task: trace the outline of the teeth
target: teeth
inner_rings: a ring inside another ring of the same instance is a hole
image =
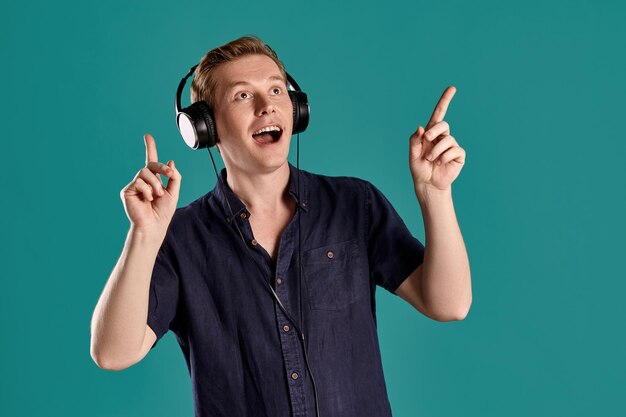
[[[269,126],[260,129],[252,134],[255,135],[266,132],[274,131],[278,131],[282,130],[278,127],[276,126]]]

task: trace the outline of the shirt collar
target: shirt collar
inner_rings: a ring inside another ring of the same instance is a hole
[[[220,204],[227,220],[230,224],[231,220],[230,209],[229,211],[227,201],[229,202],[235,219],[243,220],[247,219],[250,214],[243,203],[230,188],[227,183],[227,175],[226,168],[223,168],[220,173],[220,179],[213,190],[213,194]],[[309,207],[307,199],[307,178],[305,171],[299,170],[290,163],[288,163],[290,171],[289,184],[289,193],[306,213]],[[303,199],[298,199],[298,173],[300,173],[300,192]]]

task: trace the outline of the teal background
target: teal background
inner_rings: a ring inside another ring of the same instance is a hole
[[[616,1],[518,2],[479,1],[291,2],[167,2],[163,1],[35,2],[4,1],[0,15],[1,161],[2,185],[0,326],[0,414],[4,416],[193,416],[191,386],[184,359],[171,332],[143,361],[121,373],[99,369],[89,355],[92,310],[122,249],[128,224],[118,193],[144,164],[143,133],[154,134],[161,160],[174,159],[184,176],[179,207],[213,188],[215,180],[207,153],[189,151],[177,133],[173,115],[173,97],[180,78],[211,48],[248,33],[258,34],[273,47],[309,96],[312,109],[311,127],[301,136],[301,168],[322,174],[356,176],[374,182],[392,202],[416,237],[424,239],[423,222],[408,170],[408,136],[421,124],[425,124],[446,85],[458,88],[446,117],[457,141],[467,151],[467,162],[453,186],[454,204],[472,266],[473,306],[464,322],[435,323],[383,289],[377,291],[379,333],[388,390],[394,416],[626,416],[622,395],[626,386],[625,283],[626,181],[623,124],[626,64],[625,6]]]

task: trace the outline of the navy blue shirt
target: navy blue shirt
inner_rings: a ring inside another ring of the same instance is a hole
[[[310,376],[307,372],[298,332],[278,306],[262,278],[271,284],[290,316],[299,321],[298,224],[300,220],[302,273],[302,329],[305,335],[309,362],[318,393],[320,416],[391,417],[377,336],[375,290],[379,285],[392,293],[423,262],[424,246],[408,230],[400,217],[382,193],[369,182],[355,178],[322,176],[300,170],[300,197],[297,191],[297,169],[290,164],[289,193],[300,206],[280,237],[276,261],[255,241],[249,220],[250,212],[226,184],[226,169],[222,170],[222,179],[211,192],[176,211],[157,257],[150,286],[148,324],[160,339],[168,330],[172,330],[182,350],[191,376],[196,417],[249,417],[315,416],[315,403]],[[235,226],[237,221],[250,252],[246,248]],[[232,219],[224,198],[229,199],[234,215]],[[256,259],[259,269],[248,252]]]

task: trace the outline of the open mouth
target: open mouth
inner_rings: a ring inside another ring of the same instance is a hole
[[[280,138],[282,134],[282,130],[280,127],[273,125],[274,126],[269,126],[262,128],[258,130],[252,134],[253,139],[258,143],[263,144],[269,144],[277,142]]]

